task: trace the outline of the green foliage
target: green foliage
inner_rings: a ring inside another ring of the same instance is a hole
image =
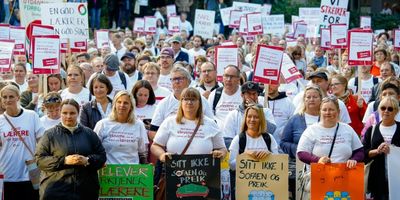
[[[398,17],[393,15],[374,14],[371,18],[372,20],[372,28],[375,30],[381,29],[390,30],[397,28],[400,24],[400,21]]]

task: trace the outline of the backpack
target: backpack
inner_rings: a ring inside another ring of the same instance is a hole
[[[357,93],[358,89],[358,77],[355,77],[355,85],[354,86],[356,87],[356,91],[353,93]],[[373,77],[373,85],[376,85],[379,81],[379,79],[375,77]]]
[[[246,133],[243,132],[239,134],[239,154],[242,154],[244,152],[246,145]],[[264,140],[267,145],[268,150],[271,151],[271,139],[269,134],[268,133],[264,133],[260,135],[262,136]]]
[[[212,109],[214,113],[215,116],[216,113],[216,108],[217,104],[221,97],[223,91],[223,87],[218,87],[215,91],[215,97],[214,95],[213,105]]]

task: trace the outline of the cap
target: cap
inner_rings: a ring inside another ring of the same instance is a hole
[[[121,61],[126,58],[135,59],[135,55],[134,54],[130,52],[126,52],[121,58]]]
[[[119,70],[119,61],[117,56],[113,54],[109,54],[105,56],[104,60],[104,64],[106,64],[106,69],[110,71],[115,71]]]
[[[328,77],[326,73],[324,72],[317,72],[319,71],[315,72],[309,76],[308,80],[309,78],[309,80],[313,78],[321,78],[326,80],[327,81],[328,81]]]
[[[174,57],[174,53],[172,49],[173,48],[167,47],[166,47],[161,50],[160,55],[166,55],[171,57],[172,59]]]
[[[173,42],[175,42],[182,43],[182,39],[181,36],[177,35],[176,35],[174,36],[170,39],[171,44]]]
[[[244,93],[250,91],[255,91],[259,92],[259,84],[255,82],[252,81],[248,81],[244,83],[241,87],[241,92]]]

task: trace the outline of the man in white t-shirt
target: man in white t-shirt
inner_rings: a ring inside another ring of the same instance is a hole
[[[194,47],[192,49],[188,50],[189,58],[189,64],[193,65],[195,64],[195,60],[197,56],[202,55],[202,56],[206,56],[206,51],[202,48],[203,44],[203,40],[201,36],[197,35],[194,35],[193,38],[193,45]]]
[[[157,104],[163,99],[171,94],[171,91],[164,87],[162,87],[158,85],[158,81],[160,74],[160,68],[157,63],[149,62],[151,63],[146,63],[143,67],[143,73],[144,71],[143,79],[149,81],[153,89],[156,99],[156,104]]]
[[[128,52],[122,56],[121,61],[122,61],[121,70],[126,73],[131,81],[132,84],[134,85],[137,81],[142,79],[142,75],[136,68],[136,61],[134,53]]]
[[[371,66],[358,66],[361,67],[361,73],[358,77],[354,77],[349,80],[348,84],[348,88],[352,90],[354,95],[355,94],[358,92],[358,78],[362,77],[361,78],[361,94],[364,99],[365,102],[369,102],[370,99],[372,94],[372,89],[376,83],[377,85],[380,81],[377,77],[373,77],[370,73]]]
[[[211,92],[218,88],[223,86],[218,82],[217,81],[217,73],[215,65],[211,62],[207,61],[200,66],[200,84],[196,86],[196,89],[201,93],[199,94],[203,95],[207,100]]]
[[[170,77],[170,72],[173,66],[174,60],[174,51],[169,47],[165,47],[167,48],[163,48],[160,53],[160,58],[159,62],[160,66],[160,75],[158,81],[158,85],[166,88],[172,91],[172,85],[170,80],[171,76]]]
[[[187,32],[187,35],[190,35],[190,32],[193,31],[193,28],[190,22],[186,20],[187,18],[187,13],[183,12],[180,15],[180,29],[181,31],[184,30]]]
[[[236,66],[232,65],[228,65],[224,70],[223,79],[224,87],[215,90],[210,94],[208,99],[208,103],[211,107],[216,119],[217,123],[222,131],[224,126],[224,121],[229,112],[236,109],[242,103],[241,94],[239,86],[240,82],[240,69]]]
[[[121,35],[117,33],[115,33],[112,38],[112,43],[114,48],[112,53],[114,53],[118,58],[118,60],[121,60],[122,56],[127,52],[126,46],[125,48],[122,43],[122,39],[123,39]]]

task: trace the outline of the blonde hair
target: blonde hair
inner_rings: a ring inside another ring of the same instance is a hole
[[[244,116],[242,121],[241,132],[243,132],[247,131],[248,127],[246,121],[246,119],[248,115],[249,110],[254,110],[257,112],[259,119],[259,125],[258,132],[260,135],[267,132],[267,126],[265,117],[263,109],[263,107],[259,105],[254,104],[254,105],[249,106],[245,111]]]
[[[187,88],[182,91],[180,100],[179,105],[178,111],[176,117],[176,122],[179,124],[183,124],[183,120],[184,114],[182,107],[182,103],[184,98],[193,98],[199,101],[199,107],[196,113],[196,121],[197,119],[198,123],[203,124],[204,118],[202,102],[201,96],[198,90],[194,88]]]
[[[393,107],[394,111],[392,112],[397,113],[399,110],[399,103],[398,99],[394,98],[396,97],[391,96],[387,96],[383,98],[379,104],[378,108],[379,107],[380,108],[385,102],[389,102],[389,104]],[[383,112],[380,110],[379,108],[379,112]]]
[[[115,121],[117,121],[117,114],[116,107],[116,103],[120,97],[125,96],[129,97],[131,105],[130,108],[131,108],[128,115],[127,123],[134,124],[136,123],[136,118],[134,110],[135,110],[135,101],[133,97],[129,92],[125,91],[120,91],[114,96],[112,104],[112,110],[109,116],[110,120]]]
[[[319,86],[315,85],[309,85],[311,86],[307,86],[304,91],[303,98],[303,105],[302,103],[301,108],[299,114],[304,115],[306,111],[306,107],[305,100],[307,91],[312,90],[316,91],[316,93],[317,91],[320,97],[320,101],[322,101],[323,95],[322,91]]]

